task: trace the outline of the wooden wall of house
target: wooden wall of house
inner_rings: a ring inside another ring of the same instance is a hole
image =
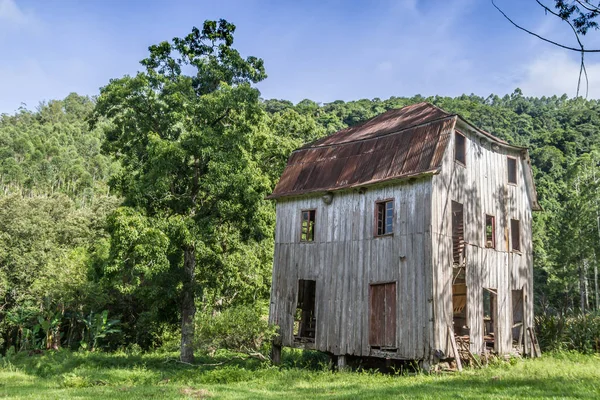
[[[367,356],[372,354],[369,345],[369,283],[397,281],[396,300],[397,317],[396,330],[397,353],[390,353],[390,357],[409,359],[422,359],[430,354],[430,339],[433,328],[431,318],[431,242],[430,227],[431,177],[414,182],[370,188],[361,194],[357,191],[335,192],[331,205],[326,205],[320,196],[277,200],[276,239],[270,311],[270,321],[280,326],[281,341],[284,346],[293,346],[293,323],[299,279],[316,280],[316,349],[338,355],[342,354]],[[395,202],[393,236],[374,237],[375,214],[375,201],[392,198]],[[316,209],[315,241],[311,243],[300,242],[301,210]]]
[[[526,324],[531,327],[533,322],[532,254],[531,231],[531,206],[525,180],[526,162],[518,151],[507,149],[501,146],[492,150],[492,143],[486,139],[482,139],[463,123],[459,122],[456,127],[467,137],[466,156],[466,167],[454,161],[454,133],[445,154],[440,174],[433,177],[432,206],[432,249],[434,308],[434,349],[441,349],[447,354],[452,354],[448,344],[448,326],[452,326],[453,317],[452,300],[452,231],[451,202],[455,201],[463,204],[464,209],[467,300],[467,319],[470,330],[471,352],[480,353],[484,350],[483,335],[483,288],[497,289],[497,303],[496,352],[507,353],[512,350],[512,290],[524,289],[527,297],[526,306]],[[510,219],[519,219],[521,232],[521,253],[513,252],[510,248]],[[485,214],[494,216],[496,224],[495,249],[485,247]],[[507,155],[517,158],[517,185],[508,184]]]

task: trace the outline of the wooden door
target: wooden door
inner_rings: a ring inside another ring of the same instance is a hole
[[[396,348],[396,282],[376,284],[370,285],[369,304],[369,343],[371,347],[388,348]]]

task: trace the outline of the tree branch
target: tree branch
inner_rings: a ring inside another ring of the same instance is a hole
[[[594,12],[600,12],[600,8],[589,3],[588,1],[584,0],[583,1],[579,0],[574,0],[578,3],[584,8],[589,11]]]
[[[541,40],[562,48],[573,51],[581,52],[582,50],[578,48],[567,46],[543,37],[542,36],[527,29],[517,24],[511,19],[496,5],[494,0],[491,0],[491,2],[496,9],[512,24],[519,29],[523,31],[540,39]],[[587,53],[600,53],[600,49],[585,49],[584,52]]]
[[[586,97],[588,96],[589,82],[587,75],[587,72],[585,68],[584,57],[585,51],[584,46],[580,39],[579,35],[576,29],[571,22],[567,19],[563,18],[557,13],[550,9],[545,5],[538,0],[535,1],[547,12],[548,12],[566,22],[571,28],[573,32],[580,47],[581,58],[579,76],[578,74],[578,79],[576,97],[578,97],[580,92],[581,80],[582,75],[585,71],[586,87]]]
[[[564,21],[569,25],[573,32],[579,45],[579,48],[564,45],[546,38],[519,25],[511,19],[496,5],[494,0],[491,0],[492,5],[512,24],[519,29],[544,41],[564,49],[579,52],[581,56],[580,67],[577,86],[576,97],[579,96],[582,74],[585,78],[586,84],[586,97],[588,96],[589,88],[589,81],[584,59],[585,53],[596,53],[600,52],[600,49],[585,49],[583,44],[581,41],[577,30],[569,20],[560,16],[559,14],[552,10],[540,1],[536,0],[537,3],[548,13],[548,12]],[[575,0],[585,8],[593,12],[598,12],[599,10],[594,6],[590,5],[585,1],[590,7],[594,7],[597,10],[591,10],[583,5],[580,0]]]

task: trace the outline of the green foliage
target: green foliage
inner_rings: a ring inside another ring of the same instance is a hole
[[[596,313],[591,313],[572,316],[550,316],[542,315],[536,317],[536,331],[540,345],[544,351],[549,350],[571,350],[586,354],[595,353],[600,353],[600,314]]]
[[[284,351],[284,367],[278,368],[251,358],[241,359],[234,353],[220,353],[213,358],[200,356],[198,365],[192,366],[175,362],[163,355],[153,353],[138,355],[59,351],[30,356],[24,353],[0,361],[0,392],[4,397],[59,399],[79,398],[120,399],[143,398],[268,398],[279,399],[336,398],[398,399],[453,397],[466,399],[497,398],[597,398],[600,394],[597,382],[600,378],[600,357],[565,352],[545,354],[543,358],[502,363],[481,369],[466,370],[460,374],[429,375],[425,374],[399,376],[371,371],[335,373],[328,369],[311,368],[301,364],[295,365],[287,358],[297,356]]]
[[[102,154],[100,149],[104,133],[99,129],[90,129],[86,120],[95,106],[91,99],[72,93],[63,100],[55,100],[41,104],[36,111],[20,110],[16,115],[0,114],[0,186],[4,193],[16,193],[24,195],[49,195],[57,193],[65,194],[82,203],[90,202],[95,195],[108,195],[108,177],[118,169],[110,158]]]
[[[85,326],[81,347],[91,351],[94,351],[98,346],[100,340],[105,339],[111,334],[117,333],[121,332],[117,326],[121,322],[118,320],[108,320],[108,310],[105,310],[98,314],[91,312],[87,317],[82,320]]]
[[[200,314],[197,320],[197,340],[199,348],[212,353],[221,348],[239,352],[261,352],[266,355],[270,347],[270,343],[277,333],[275,327],[268,325],[267,308],[256,304],[235,306],[229,308],[220,313],[207,312]]]

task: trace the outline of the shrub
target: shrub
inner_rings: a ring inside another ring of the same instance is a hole
[[[241,306],[235,306],[215,315],[211,313],[201,313],[197,319],[197,345],[202,349],[213,352],[221,348],[242,352],[267,352],[271,341],[276,333],[276,328],[269,325],[264,307],[260,305],[245,305]]]
[[[574,350],[584,354],[596,352],[600,352],[600,313],[590,313],[570,316],[553,316],[543,315],[536,317],[536,331],[541,348],[545,351],[554,350]]]
[[[555,315],[538,315],[535,319],[536,334],[542,351],[560,350],[565,348],[564,337],[564,331],[565,319]]]

